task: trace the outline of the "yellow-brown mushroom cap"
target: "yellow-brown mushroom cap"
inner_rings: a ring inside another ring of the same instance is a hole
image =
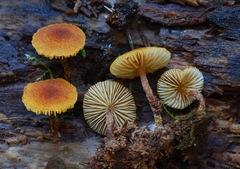
[[[36,50],[39,55],[42,55],[50,59],[57,58],[57,59],[62,58],[74,56],[84,47],[86,38],[84,32],[78,27],[74,25],[70,24],[61,23],[59,24],[52,24],[39,29],[33,36],[32,39],[32,44],[33,46]]]
[[[111,64],[110,68],[110,72],[114,75],[119,78],[132,79],[137,76],[139,76],[138,68],[139,69],[141,69],[147,73],[152,73],[161,68],[165,66],[168,62],[171,56],[170,52],[164,48],[156,47],[143,47],[145,48],[141,48],[135,49],[124,54],[116,58],[114,62]]]
[[[167,105],[170,107],[178,109],[183,109],[190,105],[195,99],[194,96],[190,96],[186,95],[185,91],[196,91],[201,92],[203,88],[204,80],[202,73],[196,68],[194,67],[188,67],[183,70],[177,69],[171,69],[163,73],[158,81],[157,87],[158,91],[157,90],[159,97],[165,102],[163,103]]]
[[[113,118],[115,123],[117,127],[121,128],[126,121],[133,121],[136,117],[136,107],[133,96],[128,89],[121,84],[117,82],[111,81],[102,81],[104,82],[99,82],[89,88],[88,92],[84,96],[83,105],[83,109],[84,117],[91,128],[98,133],[102,135],[106,135],[107,131],[106,116],[107,109],[111,109],[113,114]]]
[[[78,95],[78,93],[75,87],[67,81],[63,79],[59,78],[55,79],[51,79],[30,83],[26,85],[23,92],[22,101],[27,109],[36,113],[37,114],[43,114],[50,115],[52,112],[53,114],[60,113],[58,114],[65,112],[69,109],[73,108],[75,103],[76,103]]]

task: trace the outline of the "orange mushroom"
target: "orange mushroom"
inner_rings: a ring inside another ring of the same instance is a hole
[[[42,55],[50,59],[62,59],[63,63],[64,70],[64,74],[66,78],[67,79],[71,78],[69,65],[67,63],[66,58],[74,56],[84,47],[86,38],[84,32],[78,27],[74,25],[70,24],[63,23],[59,23],[57,24],[52,24],[39,29],[33,36],[32,39],[32,44],[33,46],[36,50],[39,55]]]
[[[53,121],[53,123],[51,123],[51,128],[54,133],[56,130],[53,125],[55,125],[55,118],[56,114],[60,114],[65,112],[69,109],[73,108],[75,103],[76,103],[78,95],[76,88],[67,81],[63,79],[59,78],[55,79],[51,79],[34,82],[27,85],[24,88],[22,99],[22,101],[27,109],[28,110],[35,112],[37,114],[45,114],[50,116],[50,122]]]

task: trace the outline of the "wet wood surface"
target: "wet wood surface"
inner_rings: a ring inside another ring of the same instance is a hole
[[[125,2],[123,6],[117,4],[115,9],[118,13],[113,15],[104,5],[111,9],[111,3],[102,1],[86,1],[76,13],[72,10],[75,4],[71,1],[56,0],[52,1],[33,0],[27,1],[9,1],[0,1],[0,132],[0,168],[54,168],[58,161],[63,161],[61,168],[88,168],[87,164],[97,148],[102,144],[103,138],[92,131],[88,126],[83,118],[82,111],[82,99],[89,86],[106,79],[116,79],[130,88],[137,102],[139,115],[137,119],[137,124],[142,125],[150,124],[153,119],[139,79],[127,80],[117,79],[109,71],[109,66],[117,56],[131,50],[127,36],[126,31],[130,33],[135,48],[147,45],[165,47],[172,53],[171,60],[165,68],[147,76],[156,94],[156,82],[164,71],[171,68],[183,68],[187,66],[196,66],[204,74],[204,87],[203,94],[206,99],[207,112],[210,121],[206,131],[199,131],[209,133],[201,150],[192,161],[187,159],[189,152],[183,152],[178,156],[180,160],[171,161],[172,165],[168,162],[168,166],[158,165],[162,168],[239,168],[240,164],[239,120],[240,100],[240,40],[239,36],[240,28],[240,5],[238,1],[231,1],[231,3],[210,1],[195,7],[188,3],[180,4],[167,1],[130,3]],[[46,70],[38,63],[29,61],[25,56],[26,53],[37,57],[49,66],[56,77],[64,77],[60,60],[49,60],[37,55],[31,44],[32,35],[40,28],[47,25],[60,22],[71,23],[76,25],[83,29],[87,36],[85,48],[87,56],[82,58],[81,53],[69,60],[73,74],[71,81],[77,88],[79,93],[79,98],[75,108],[60,116],[61,125],[60,129],[61,139],[58,143],[54,143],[48,139],[49,125],[49,118],[43,115],[36,115],[25,108],[21,100],[23,87],[28,83],[34,81]],[[114,25],[115,19],[116,14],[122,19]],[[165,124],[170,120],[164,114]],[[112,19],[110,23],[105,21],[108,17]],[[129,12],[126,18],[124,12]],[[34,153],[34,159],[30,156]]]

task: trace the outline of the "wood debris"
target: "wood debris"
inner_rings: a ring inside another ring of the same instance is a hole
[[[170,0],[171,2],[178,3],[182,5],[188,5],[196,7],[197,6],[207,6],[208,4],[208,0]]]

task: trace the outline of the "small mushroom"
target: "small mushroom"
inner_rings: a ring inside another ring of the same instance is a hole
[[[195,67],[188,67],[183,70],[177,69],[171,69],[163,73],[158,81],[157,87],[159,96],[167,106],[177,109],[183,109],[190,105],[194,100],[199,100],[200,103],[198,108],[198,112],[204,111],[205,109],[205,102],[201,92],[203,89],[204,79],[202,73]]]
[[[84,96],[83,103],[83,111],[84,117],[91,128],[98,133],[102,135],[107,135],[108,138],[111,138],[112,136],[113,127],[121,128],[126,121],[133,121],[136,117],[136,107],[133,96],[128,89],[121,84],[117,82],[111,81],[102,81],[104,82],[99,82],[89,88],[89,89]]]
[[[111,64],[110,68],[110,72],[117,77],[120,78],[132,79],[137,76],[140,76],[141,82],[147,98],[154,114],[155,122],[156,126],[161,127],[162,125],[162,119],[160,114],[162,110],[162,106],[158,99],[157,98],[153,93],[148,81],[146,74],[148,73],[152,73],[157,70],[164,67],[168,62],[170,58],[170,52],[164,48],[156,47],[143,47],[145,48],[141,48],[135,49],[124,54],[120,56]]]
[[[24,88],[22,99],[22,101],[27,109],[27,110],[35,112],[37,114],[45,114],[50,116],[51,127],[52,133],[56,132],[55,120],[56,114],[60,114],[65,112],[69,109],[73,108],[75,103],[76,103],[78,95],[76,88],[67,81],[63,79],[59,78],[55,79],[51,79],[34,82],[27,85]]]
[[[41,28],[33,35],[32,40],[32,44],[33,46],[36,50],[39,55],[42,55],[50,59],[62,59],[64,70],[64,74],[66,79],[70,79],[71,75],[69,66],[67,62],[67,58],[75,56],[80,50],[82,50],[85,44],[85,40],[86,38],[84,32],[78,27],[74,25],[70,24],[63,23],[60,23],[56,24],[52,24]]]

